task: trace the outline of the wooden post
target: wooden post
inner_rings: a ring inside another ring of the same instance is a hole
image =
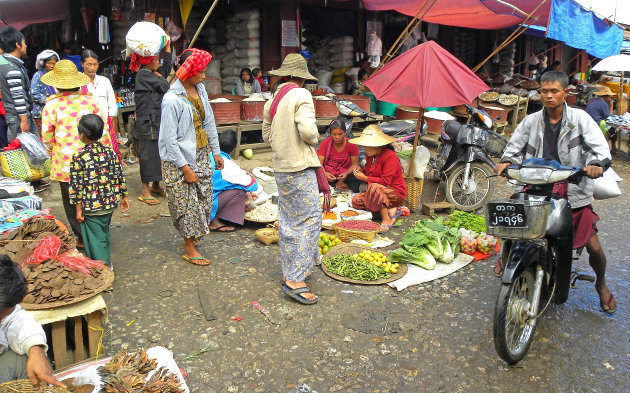
[[[99,355],[105,355],[105,351],[102,345],[102,337],[104,333],[102,327],[102,318],[101,311],[96,311],[91,313],[87,315],[88,331],[89,356],[92,357]]]
[[[67,353],[66,339],[65,320],[61,321],[53,322],[51,325],[52,347],[55,365],[55,369],[59,369],[64,367],[70,364]]]
[[[75,341],[74,360],[75,363],[88,358],[86,352],[85,348],[85,344],[83,336],[83,316],[78,316],[74,318],[74,337]]]

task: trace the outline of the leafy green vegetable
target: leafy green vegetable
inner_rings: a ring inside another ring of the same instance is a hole
[[[402,246],[402,247],[390,253],[387,259],[392,262],[402,262],[416,265],[427,270],[434,270],[436,263],[436,261],[432,254],[424,247]]]
[[[485,220],[483,216],[471,213],[455,210],[444,223],[447,227],[456,229],[463,228],[479,233],[486,232],[486,225]]]
[[[401,151],[397,153],[396,153],[398,157],[406,159],[412,158],[411,157],[413,150],[411,149],[407,150]]]

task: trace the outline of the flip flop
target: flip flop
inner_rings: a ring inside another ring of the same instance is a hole
[[[160,201],[155,198],[156,197],[151,197],[145,198],[141,196],[138,196],[138,200],[150,206],[154,206],[155,205],[160,204]]]
[[[236,231],[236,227],[235,229],[233,226],[231,230],[221,230],[222,228],[226,228],[232,226],[230,225],[223,225],[213,229],[211,227],[210,231],[215,232],[219,232],[228,233]]]
[[[393,226],[394,225],[381,225],[381,227],[378,232],[380,234],[388,232]]]
[[[182,259],[185,261],[198,266],[206,266],[210,264],[210,261],[206,258],[202,256],[203,257],[190,257],[186,255],[182,255]],[[207,261],[205,262],[197,262],[199,261]]]
[[[160,192],[151,190],[150,192],[155,195],[157,195],[161,197],[166,197],[166,194],[164,190],[158,191]]]
[[[292,289],[285,284],[283,284],[283,291],[290,297],[296,301],[302,304],[307,305],[312,305],[318,303],[318,298],[310,300],[303,297],[301,294],[306,293],[313,293],[308,287],[304,287]]]
[[[600,306],[603,312],[607,313],[608,314],[612,314],[616,312],[617,307],[611,308],[610,305],[611,303],[614,299],[612,292],[611,292],[607,302],[605,304],[600,298]],[[604,309],[604,306],[608,307],[608,310]]]

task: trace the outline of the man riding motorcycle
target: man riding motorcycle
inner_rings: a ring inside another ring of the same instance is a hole
[[[600,298],[600,306],[604,312],[611,314],[616,311],[616,303],[612,293],[606,284],[605,276],[606,266],[606,257],[598,238],[596,223],[599,218],[592,208],[593,196],[593,179],[601,176],[611,163],[611,158],[607,143],[599,127],[587,113],[580,109],[572,108],[565,104],[565,99],[568,93],[568,77],[564,72],[552,71],[544,74],[540,81],[540,92],[544,105],[542,110],[525,117],[516,129],[506,148],[503,156],[495,168],[496,174],[500,174],[511,164],[521,164],[526,158],[543,158],[557,161],[564,165],[583,167],[586,175],[579,184],[559,184],[554,188],[554,192],[567,195],[573,210],[573,249],[586,247],[589,257],[589,262],[596,275],[595,288]],[[503,268],[499,261],[499,270]]]

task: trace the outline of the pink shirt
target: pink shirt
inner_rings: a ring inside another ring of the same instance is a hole
[[[348,142],[348,138],[346,138],[346,142],[344,148],[338,152],[334,145],[330,146],[333,143],[331,137],[324,139],[320,145],[318,151],[318,156],[324,156],[324,170],[327,172],[337,176],[347,171],[351,165],[351,156],[359,156],[359,151],[358,146]],[[328,157],[325,156],[329,148],[330,147],[330,151]]]

